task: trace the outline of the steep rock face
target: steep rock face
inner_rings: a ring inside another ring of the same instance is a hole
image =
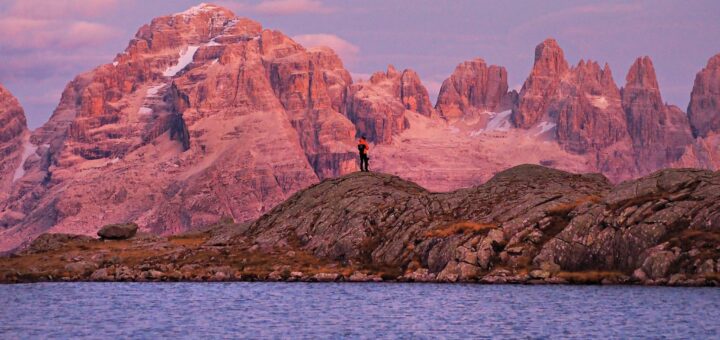
[[[115,61],[79,76],[67,86],[61,101],[49,122],[37,130],[32,139],[40,148],[41,160],[29,168],[22,185],[13,188],[10,199],[3,201],[0,220],[7,228],[0,236],[2,250],[10,249],[44,231],[93,234],[101,224],[135,222],[143,229],[166,235],[207,225],[225,216],[241,221],[254,218],[291,194],[325,177],[340,175],[356,169],[353,150],[355,127],[339,110],[343,107],[345,89],[352,81],[335,53],[325,48],[307,50],[280,32],[262,29],[261,25],[251,20],[236,17],[229,11],[218,6],[202,4],[182,13],[156,19],[140,29],[125,51],[117,56]]]
[[[441,116],[446,119],[456,119],[466,115],[473,115],[486,112],[499,112],[511,109],[517,100],[517,92],[508,90],[507,72],[503,66],[492,65],[488,66],[483,59],[477,58],[470,61],[466,61],[458,65],[450,77],[443,82],[437,100],[436,109]]]
[[[666,106],[662,100],[652,61],[648,56],[637,59],[630,69],[626,78],[626,84],[622,92],[623,107],[626,113],[629,133],[632,139],[635,152],[635,161],[640,173],[647,173],[666,166],[681,159],[687,148],[692,142],[692,136],[689,123],[686,114],[676,107]]]
[[[22,108],[16,98],[6,89],[0,84],[0,201],[5,200],[12,184],[23,171],[24,173],[23,164],[30,154],[29,150],[24,150],[26,147],[27,128],[26,119]]]
[[[578,65],[569,72],[567,81],[563,82],[561,92],[564,96],[558,105],[559,109],[557,120],[558,126],[557,133],[559,142],[572,152],[583,153],[604,148],[628,137],[627,129],[621,105],[620,93],[614,82],[610,68],[607,64],[601,69],[597,62],[591,61],[585,62],[581,60]]]
[[[515,125],[520,128],[529,128],[539,122],[547,112],[555,109],[552,105],[552,100],[556,95],[559,90],[561,80],[563,76],[570,69],[566,60],[565,61],[564,53],[558,44],[554,39],[547,39],[535,47],[535,55],[533,68],[529,76],[523,85],[519,97],[519,103],[517,109],[513,110],[512,120]]]
[[[709,132],[720,132],[720,53],[709,59],[707,66],[696,75],[689,105],[687,110],[690,122],[695,136],[706,137]]]
[[[355,125],[359,134],[364,135],[371,141],[378,143],[388,143],[392,140],[392,136],[399,133],[408,128],[408,123],[405,117],[405,110],[417,112],[425,116],[434,116],[435,112],[430,103],[428,92],[421,82],[416,72],[407,69],[400,73],[391,64],[385,72],[377,72],[373,74],[368,82],[354,84],[349,88],[344,112]]]
[[[602,69],[596,61],[586,61],[581,60],[578,65],[569,70],[564,76],[556,98],[549,104],[557,109],[556,124],[557,141],[565,149],[573,153],[595,155],[595,168],[613,179],[626,178],[635,174],[632,155],[631,143],[627,130],[625,116],[621,103],[620,93],[613,79],[611,70],[607,63]]]
[[[355,167],[355,154],[351,146],[354,142],[355,128],[351,121],[339,114],[344,102],[345,88],[352,83],[349,72],[343,68],[342,62],[332,50],[327,48],[317,48],[304,53],[296,52],[288,56],[286,50],[270,49],[264,57],[274,91],[279,97],[290,118],[292,124],[299,133],[301,145],[315,171],[320,178],[334,177],[352,171]],[[299,45],[293,44],[298,49],[303,49]]]

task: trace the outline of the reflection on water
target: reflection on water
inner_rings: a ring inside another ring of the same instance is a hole
[[[534,338],[543,337],[576,338],[597,337],[626,338],[630,337],[711,338],[720,336],[720,288],[623,287],[587,286],[548,286],[403,284],[383,283],[379,284],[237,283],[48,283],[20,285],[0,285],[0,339],[51,337],[59,338],[98,337],[106,338],[127,337],[138,338],[177,337],[181,338],[218,337],[282,338],[393,337],[507,337]]]

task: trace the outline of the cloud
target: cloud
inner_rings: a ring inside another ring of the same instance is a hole
[[[359,52],[359,47],[333,34],[306,34],[304,35],[299,35],[292,37],[295,41],[306,47],[315,47],[322,46],[331,48],[339,55],[344,62],[351,63],[355,61]]]
[[[0,19],[0,31],[5,32],[0,51],[24,50],[58,48],[73,48],[102,43],[110,39],[118,37],[121,33],[118,29],[102,24],[84,21],[69,21],[5,17]]]
[[[265,0],[253,5],[233,0],[223,0],[215,2],[216,4],[230,9],[236,12],[246,12],[275,15],[289,15],[305,13],[312,13],[325,14],[334,12],[337,9],[325,5],[322,1],[316,0]]]
[[[254,6],[254,10],[261,13],[272,14],[286,14],[309,13],[332,13],[335,9],[324,5],[321,1],[317,0],[266,0]]]
[[[15,0],[10,3],[7,11],[10,16],[40,19],[79,18],[86,18],[97,17],[116,9],[119,0]]]

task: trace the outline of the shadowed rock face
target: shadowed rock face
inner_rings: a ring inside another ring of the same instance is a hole
[[[15,178],[18,168],[24,166],[20,162],[24,162],[23,155],[24,148],[23,137],[26,137],[27,131],[26,119],[22,108],[16,98],[6,89],[0,84],[0,202],[7,198],[7,195]]]
[[[708,60],[707,66],[696,75],[689,105],[687,110],[690,121],[695,136],[706,137],[709,132],[716,132],[720,131],[720,54],[717,54]]]
[[[628,130],[633,142],[633,146],[635,150],[635,161],[640,173],[644,173],[662,168],[679,160],[685,153],[687,148],[693,141],[687,116],[677,107],[667,106],[663,103],[652,62],[648,56],[637,59],[630,69],[626,78],[627,83],[623,89],[623,104],[627,117]]]

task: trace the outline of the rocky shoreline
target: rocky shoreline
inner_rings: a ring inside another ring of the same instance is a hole
[[[663,170],[640,179],[613,186],[599,174],[577,175],[529,164],[503,171],[481,186],[444,193],[433,193],[398,177],[376,173],[356,173],[325,181],[299,192],[255,221],[238,224],[228,219],[202,230],[166,237],[140,233],[126,239],[97,239],[86,235],[44,234],[15,254],[0,258],[0,283],[55,281],[262,281],[310,282],[463,282],[489,284],[625,284],[684,286],[720,286],[720,172],[686,169]]]

